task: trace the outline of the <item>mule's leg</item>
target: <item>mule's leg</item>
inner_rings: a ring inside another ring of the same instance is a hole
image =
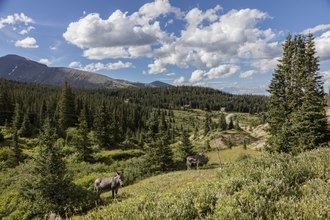
[[[118,192],[118,188],[115,189],[115,193],[117,196]]]
[[[114,199],[115,194],[115,190],[113,188],[112,190],[112,198]]]
[[[98,191],[96,191],[97,196],[96,194],[97,198],[96,196],[96,206],[97,206],[102,203],[101,202],[100,194],[102,194]]]

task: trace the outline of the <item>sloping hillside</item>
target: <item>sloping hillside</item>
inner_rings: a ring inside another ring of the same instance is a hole
[[[150,83],[133,83],[128,81],[115,79],[109,77],[101,74],[69,68],[61,67],[51,67],[17,55],[7,55],[0,58],[0,78],[17,81],[24,82],[30,82],[34,83],[52,85],[59,86],[63,85],[64,81],[68,81],[73,87],[86,88],[116,88],[139,87],[158,87],[171,86],[168,84],[157,81]]]
[[[286,155],[267,155],[254,159],[242,159],[224,168],[220,173],[217,169],[182,171],[165,174],[149,178],[120,190],[118,198],[114,200],[109,200],[109,194],[103,194],[103,200],[108,204],[99,207],[82,217],[77,215],[74,219],[206,219],[326,219],[330,217],[329,207],[330,197],[329,181],[330,181],[328,158],[330,153],[329,149],[325,148],[304,153],[298,156]]]
[[[82,218],[87,219],[123,219],[123,213],[127,212],[126,219],[139,219],[165,217],[170,217],[173,213],[167,216],[168,209],[176,207],[177,216],[181,216],[182,217],[187,215],[186,211],[182,206],[189,206],[194,203],[199,207],[195,207],[201,211],[200,216],[202,216],[204,211],[203,200],[208,200],[208,195],[206,186],[214,182],[218,173],[219,173],[218,169],[212,169],[208,170],[203,170],[177,171],[148,178],[130,186],[119,189],[118,196],[114,201],[111,197],[111,192],[102,194],[103,202],[108,205],[101,206],[92,211],[87,215]],[[205,191],[205,198],[200,198],[196,197],[196,190],[201,190]],[[130,210],[136,214],[141,207],[141,212],[139,215],[129,215]],[[151,212],[147,213],[142,209],[149,207]],[[166,203],[159,203],[155,206],[154,202],[162,200]],[[81,216],[77,216],[72,219],[81,219]],[[118,210],[119,212],[113,212],[113,210]]]

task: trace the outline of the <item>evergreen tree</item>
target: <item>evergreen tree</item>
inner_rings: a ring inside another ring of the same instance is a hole
[[[145,168],[147,172],[164,171],[169,170],[173,164],[173,154],[171,149],[167,141],[163,138],[159,138],[147,144],[146,148],[145,163]]]
[[[0,143],[4,141],[5,140],[3,132],[2,132],[0,128]]]
[[[19,131],[19,135],[23,137],[30,137],[32,134],[32,127],[29,117],[30,116],[26,113],[25,112],[23,120],[22,125]]]
[[[168,127],[165,117],[165,114],[163,110],[161,113],[161,118],[159,126],[160,126],[160,130],[166,131]]]
[[[180,156],[182,161],[186,161],[184,160],[189,156],[193,155],[193,146],[189,138],[189,136],[187,130],[183,130],[181,136],[181,143],[179,145]]]
[[[222,113],[220,114],[219,125],[219,129],[223,131],[225,131],[227,129],[227,125],[224,113]]]
[[[15,105],[13,120],[12,123],[12,128],[17,131],[19,130],[22,122],[21,111],[20,106],[17,102]]]
[[[115,145],[119,143],[122,139],[122,132],[120,123],[115,110],[114,109],[112,116],[112,118],[110,122],[110,137],[112,145]]]
[[[316,55],[312,34],[306,38],[301,35],[297,35],[294,39],[289,35],[283,46],[283,57],[279,62],[278,66],[273,75],[273,78],[269,87],[270,97],[268,116],[269,130],[270,136],[268,140],[269,150],[272,151],[297,153],[305,150],[315,148],[321,145],[325,145],[329,140],[329,132],[327,128],[327,121],[325,111],[325,95],[321,78],[318,72],[319,68],[318,59]]]
[[[59,125],[62,132],[66,130],[68,127],[73,126],[75,125],[76,121],[75,104],[75,100],[73,92],[68,82],[66,81],[63,86],[62,89],[59,104]]]
[[[147,122],[148,130],[147,134],[147,138],[149,141],[150,142],[154,141],[156,139],[159,132],[159,120],[158,113],[154,111],[155,112],[152,112],[150,117]]]
[[[1,86],[0,89],[0,125],[4,125],[6,121],[11,121],[12,111],[12,105],[11,100],[9,96],[7,91],[7,87],[3,86]]]
[[[293,56],[294,56],[294,43],[292,40],[292,36],[289,34],[283,46],[283,55],[278,64],[273,75],[269,88],[268,92],[271,94],[269,103],[267,119],[269,126],[268,132],[271,134],[267,141],[270,146],[269,150],[273,151],[284,152],[288,152],[291,150],[289,148],[291,140],[292,134],[290,130],[291,122],[289,119],[289,115],[291,111],[288,104],[292,98],[292,89],[291,85]]]
[[[38,215],[51,212],[57,213],[63,216],[65,212],[65,208],[68,206],[70,199],[70,191],[72,188],[72,180],[68,173],[66,165],[60,152],[60,146],[55,143],[56,137],[55,129],[51,125],[50,120],[47,118],[41,132],[39,142],[39,150],[38,155],[35,159],[35,163],[32,169],[30,179],[24,181],[21,193],[26,200],[30,201],[32,215]]]
[[[92,151],[90,141],[88,137],[89,130],[88,127],[86,114],[86,110],[84,107],[81,112],[78,120],[79,122],[78,130],[78,134],[76,146],[80,159],[84,161],[89,161],[91,158]]]
[[[150,118],[149,123],[149,129],[148,133],[152,136],[149,138],[149,142],[146,147],[145,166],[146,170],[151,172],[160,171],[164,171],[168,170],[172,167],[173,163],[173,154],[172,150],[169,145],[170,139],[169,132],[163,127],[159,125],[160,129],[154,127],[159,124],[158,119],[158,114],[157,112]]]
[[[112,146],[111,133],[111,121],[110,116],[106,107],[105,103],[103,103],[97,112],[94,122],[94,128],[96,137],[98,144],[100,147],[109,148]]]
[[[208,133],[211,129],[212,124],[211,115],[208,113],[206,113],[204,125],[204,135],[207,135]]]
[[[228,128],[229,130],[234,129],[233,117],[230,117],[230,122],[229,120]]]
[[[23,162],[23,157],[22,150],[19,144],[19,138],[17,130],[14,130],[13,137],[13,149],[15,161],[16,165],[18,165],[22,160]]]
[[[323,83],[319,74],[319,61],[317,57],[313,40],[313,35],[309,33],[306,43],[306,49],[304,59],[305,68],[301,71],[303,72],[301,79],[302,83],[301,90],[303,94],[299,107],[293,115],[293,124],[292,128],[294,133],[295,143],[294,151],[299,152],[312,149],[322,145],[326,145],[329,141],[329,133],[325,108],[326,105],[325,94],[323,87]]]

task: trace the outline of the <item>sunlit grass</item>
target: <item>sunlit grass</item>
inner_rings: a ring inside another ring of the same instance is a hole
[[[236,148],[220,150],[219,153],[221,163],[225,163],[232,162],[236,161],[240,156],[245,155],[255,156],[259,156],[263,153],[262,152],[250,149],[246,149],[246,150],[241,147],[234,147]],[[214,151],[208,152],[207,155],[209,158],[209,164],[219,164],[218,150],[214,150]]]

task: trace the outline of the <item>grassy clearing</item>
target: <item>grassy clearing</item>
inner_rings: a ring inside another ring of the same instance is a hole
[[[120,214],[120,212],[115,213],[113,210],[123,209],[120,207],[131,208],[137,211],[140,209],[138,203],[143,206],[148,206],[160,199],[162,200],[168,198],[166,206],[159,206],[155,209],[162,209],[166,212],[166,207],[173,207],[177,205],[173,199],[176,193],[178,197],[186,195],[187,197],[187,192],[193,192],[196,187],[200,185],[203,186],[210,184],[215,181],[218,174],[219,173],[217,169],[211,169],[207,170],[194,170],[173,172],[152,177],[140,181],[133,185],[125,187],[119,190],[118,197],[114,200],[111,199],[111,192],[102,194],[102,199],[107,205],[97,208],[89,213],[85,216],[76,216],[71,219],[142,219],[146,219],[146,213],[142,211],[140,216],[137,215],[133,216],[128,215],[124,216]],[[184,213],[180,213],[181,206],[177,206],[177,211],[179,217]],[[152,217],[153,213],[149,212],[147,216]],[[158,217],[167,217],[165,212],[164,215]],[[190,199],[188,195],[187,199]]]
[[[240,147],[234,147],[236,148],[228,149],[224,149],[219,151],[220,158],[222,163],[228,163],[236,161],[244,155],[248,155],[254,157],[262,155],[262,152],[250,149],[243,149]],[[208,164],[211,165],[219,164],[218,154],[216,150],[214,151],[208,152],[207,155],[209,157],[209,161]]]
[[[120,149],[115,149],[117,150],[103,150],[96,154],[95,156],[98,157],[108,157],[114,160],[126,160],[134,157],[138,157],[144,154],[145,153],[141,150],[137,149],[124,150]]]

